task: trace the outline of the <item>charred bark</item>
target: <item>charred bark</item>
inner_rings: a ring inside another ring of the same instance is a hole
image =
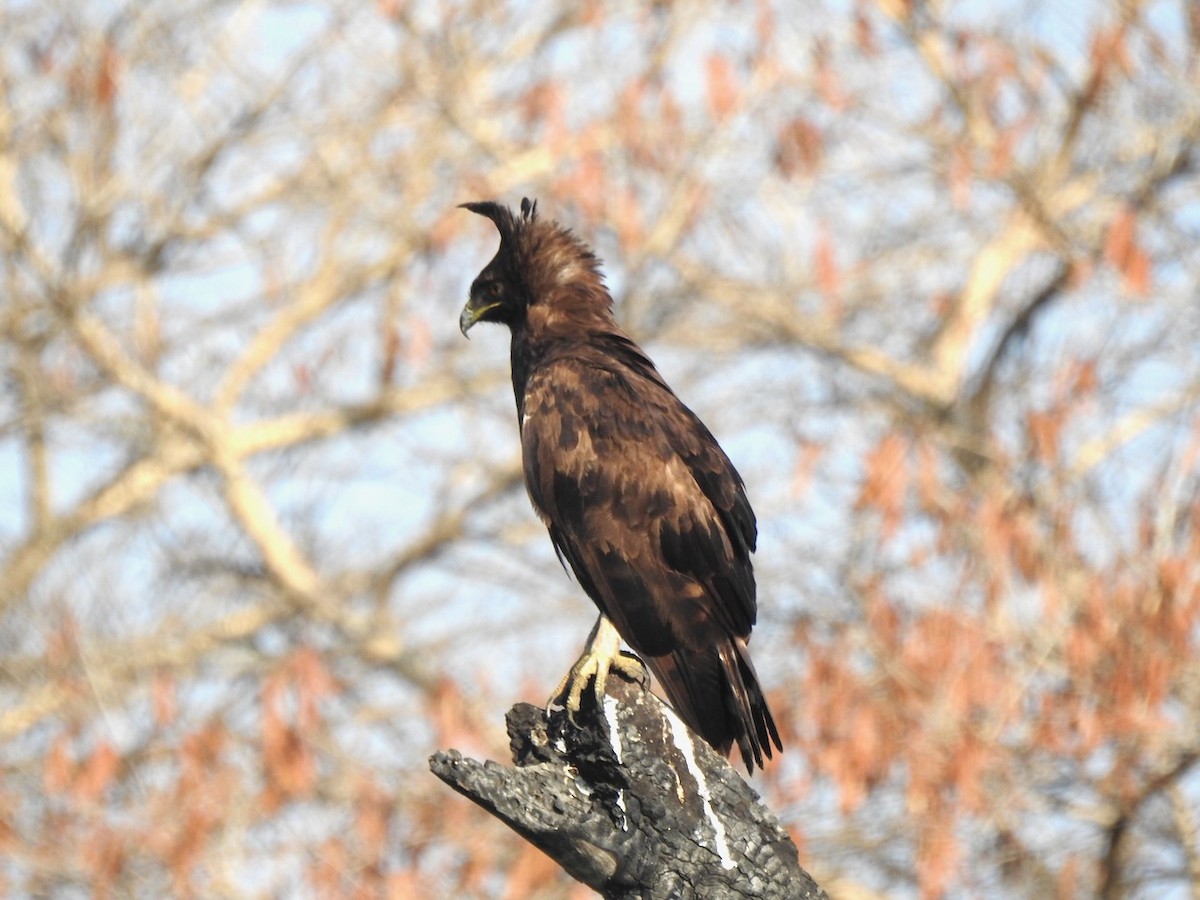
[[[662,900],[669,898],[829,898],[799,865],[797,849],[777,819],[727,761],[696,736],[643,685],[612,675],[603,706],[598,706],[590,690],[573,722],[559,710],[548,717],[543,709],[521,702],[506,716],[514,767],[465,758],[456,750],[439,751],[429,759],[434,774],[517,831],[559,863],[569,874],[607,898]]]

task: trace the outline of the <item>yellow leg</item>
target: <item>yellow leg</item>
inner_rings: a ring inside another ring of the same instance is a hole
[[[583,693],[589,681],[594,678],[594,692],[598,705],[602,704],[605,686],[609,672],[615,670],[631,678],[644,681],[647,672],[640,660],[631,653],[623,652],[620,647],[620,637],[614,626],[605,616],[601,614],[590,634],[583,653],[571,668],[549,700],[548,708],[558,705],[562,701],[570,716],[579,711]]]

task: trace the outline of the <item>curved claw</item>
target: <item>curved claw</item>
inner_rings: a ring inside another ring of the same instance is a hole
[[[616,671],[632,679],[644,681],[647,676],[647,670],[639,658],[631,653],[621,650],[619,634],[606,617],[601,616],[589,636],[584,652],[572,666],[547,702],[547,710],[561,704],[566,710],[570,719],[579,711],[584,691],[589,681],[593,680],[593,692],[598,704],[602,704],[608,676],[611,671]]]

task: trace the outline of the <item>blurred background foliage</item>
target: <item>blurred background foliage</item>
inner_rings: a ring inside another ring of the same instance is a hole
[[[503,713],[513,701],[544,698],[580,649],[594,612],[562,572],[523,492],[503,330],[463,342],[455,323],[469,283],[495,250],[495,232],[455,204],[528,195],[597,248],[624,323],[721,441],[744,475],[761,524],[755,654],[788,750],[755,781],[832,897],[1196,897],[1200,891],[1200,303],[1200,14],[1192,2],[599,2],[18,2],[0,8],[0,891],[16,896],[377,897],[587,897],[540,854],[436,782],[424,761],[441,746],[504,759]]]

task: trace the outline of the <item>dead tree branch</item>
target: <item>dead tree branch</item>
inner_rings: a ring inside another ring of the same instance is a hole
[[[558,862],[569,874],[607,898],[826,898],[826,894],[799,865],[797,849],[777,819],[727,761],[696,736],[643,685],[613,675],[602,709],[588,693],[574,723],[561,711],[548,716],[541,708],[521,702],[506,715],[515,767],[468,759],[455,750],[439,751],[429,759],[433,773],[515,830]]]

